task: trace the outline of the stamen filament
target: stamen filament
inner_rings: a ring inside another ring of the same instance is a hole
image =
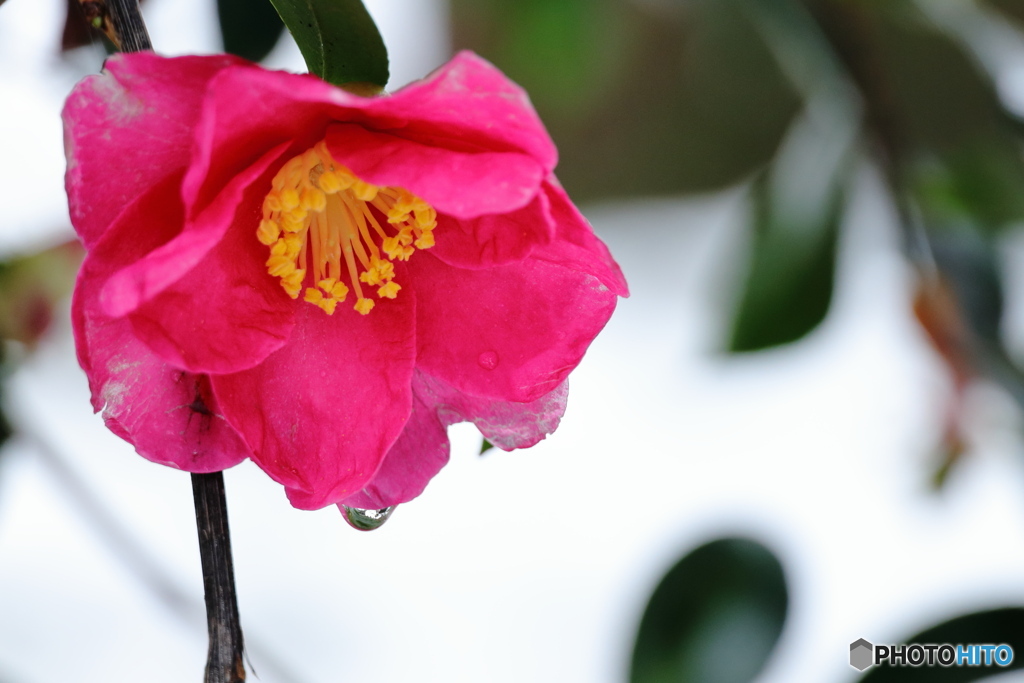
[[[350,288],[340,280],[345,271],[356,296],[354,308],[360,314],[369,314],[375,302],[365,296],[360,283],[375,287],[378,298],[396,299],[402,286],[394,282],[395,270],[393,260],[408,260],[415,250],[430,248],[434,242],[432,231],[436,225],[436,212],[424,201],[402,188],[377,186],[360,179],[347,168],[336,163],[324,140],[285,163],[271,182],[271,190],[262,202],[263,215],[256,232],[257,240],[270,248],[270,256],[266,264],[269,275],[281,278],[281,286],[290,297],[298,299],[308,275],[311,281],[302,298],[332,316],[338,304],[346,299]],[[383,225],[375,212],[388,220]]]

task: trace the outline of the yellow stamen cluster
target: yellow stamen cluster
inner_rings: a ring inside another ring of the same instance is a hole
[[[394,260],[407,261],[415,250],[434,247],[435,209],[403,188],[381,187],[367,183],[333,160],[323,140],[312,148],[288,161],[275,176],[263,203],[263,216],[256,233],[260,242],[271,249],[266,265],[269,275],[280,278],[283,289],[294,299],[298,297],[308,276],[315,285],[305,288],[303,300],[319,307],[330,316],[351,291],[342,279],[345,274],[357,298],[353,309],[365,316],[374,306],[374,301],[364,295],[361,283],[376,288],[378,298],[396,298],[401,286],[394,281]],[[378,217],[387,219],[382,225]]]

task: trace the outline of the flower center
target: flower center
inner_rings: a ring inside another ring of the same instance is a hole
[[[263,218],[257,231],[259,241],[270,248],[270,256],[266,263],[269,275],[280,278],[283,289],[294,299],[299,297],[308,275],[313,286],[305,288],[304,299],[332,316],[338,303],[344,302],[350,290],[343,280],[345,276],[355,293],[354,309],[365,316],[374,306],[374,301],[364,295],[362,284],[375,288],[378,298],[396,298],[401,287],[394,279],[394,260],[407,261],[416,249],[428,249],[434,245],[433,231],[436,226],[436,211],[423,200],[402,188],[379,187],[363,181],[333,159],[322,140],[312,148],[288,161],[275,176],[263,203]]]

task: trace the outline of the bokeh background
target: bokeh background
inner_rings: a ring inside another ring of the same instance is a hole
[[[572,378],[568,412],[558,432],[529,451],[481,453],[481,436],[469,425],[452,426],[452,462],[423,493],[372,534],[351,530],[335,510],[293,511],[277,486],[249,462],[226,472],[241,614],[255,680],[393,682],[856,681],[847,659],[852,640],[895,643],[965,614],[999,610],[946,633],[957,642],[1020,642],[1024,634],[1024,380],[1018,367],[1024,354],[1024,2],[1003,0],[367,0],[392,57],[391,90],[426,74],[462,47],[477,50],[526,87],[560,148],[559,176],[621,263],[632,290]],[[205,660],[206,632],[189,477],[140,459],[90,412],[86,382],[74,359],[66,299],[78,259],[62,189],[61,102],[76,80],[101,68],[104,45],[66,34],[66,0],[8,0],[0,6],[0,316],[5,444],[0,451],[0,683],[197,680]],[[143,11],[157,51],[170,55],[222,51],[222,26],[214,0],[145,0]],[[270,23],[238,24],[239,3],[221,2],[228,45],[275,68],[306,71],[297,47]]]

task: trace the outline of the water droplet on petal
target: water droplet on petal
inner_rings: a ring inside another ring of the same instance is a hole
[[[348,524],[354,528],[361,531],[372,531],[382,526],[389,518],[396,506],[387,507],[382,509],[361,509],[342,505],[343,516]]]
[[[479,365],[485,369],[492,370],[497,366],[499,361],[497,353],[493,351],[488,351],[480,354],[478,360]]]

